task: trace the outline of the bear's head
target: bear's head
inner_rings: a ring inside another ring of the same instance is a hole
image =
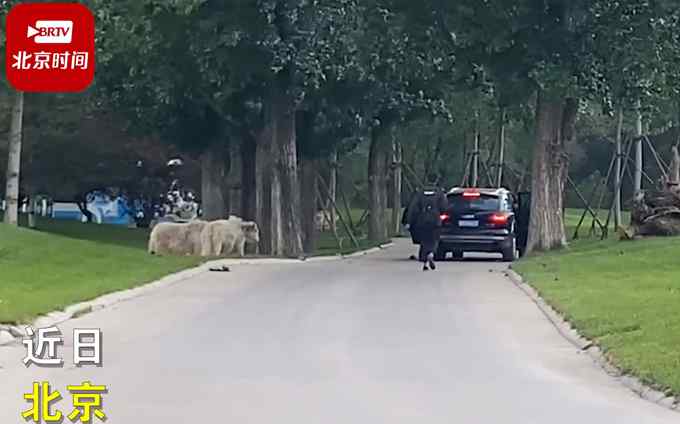
[[[240,225],[247,241],[254,243],[259,243],[260,240],[259,235],[259,228],[255,222],[244,222]]]

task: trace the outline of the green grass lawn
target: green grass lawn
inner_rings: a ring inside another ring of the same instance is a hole
[[[25,323],[42,314],[61,309],[71,304],[95,298],[104,294],[134,287],[150,282],[169,274],[199,264],[203,259],[190,257],[158,257],[146,254],[148,230],[127,228],[118,226],[87,224],[71,221],[41,220],[34,231],[24,228],[17,229],[0,224],[0,323]],[[349,254],[358,250],[352,243],[344,230],[339,225],[343,248],[339,250],[336,240],[330,233],[321,233],[315,255]],[[359,250],[376,246],[359,234]],[[362,211],[352,210],[353,223],[358,223]]]
[[[196,265],[200,262],[200,258],[178,257],[157,257],[146,254],[144,232],[123,228],[64,222],[41,223],[38,231],[21,228],[16,229],[0,223],[0,323],[20,323],[27,322],[39,315],[63,308],[71,304],[92,299],[104,294],[137,286],[152,281],[179,270]]]
[[[680,394],[680,260],[680,238],[649,239],[629,242],[618,241],[613,234],[608,240],[602,241],[592,238],[573,241],[568,249],[523,259],[513,267],[531,283],[551,305],[558,310],[587,337],[597,342],[607,353],[612,361],[623,370],[663,389],[670,389],[676,394]],[[574,212],[566,221],[574,226]]]

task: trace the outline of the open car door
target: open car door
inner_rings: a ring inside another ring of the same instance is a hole
[[[527,246],[531,204],[531,192],[519,192],[517,196],[518,203],[516,213],[516,223],[517,247],[520,252],[520,255],[523,256]]]

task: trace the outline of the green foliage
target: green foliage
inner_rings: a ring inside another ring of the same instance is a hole
[[[356,3],[350,0],[309,2],[303,1],[181,1],[165,2],[152,0],[115,2],[100,0],[101,38],[107,40],[101,46],[107,80],[103,82],[113,103],[135,112],[140,119],[194,144],[199,142],[191,133],[209,141],[225,137],[259,121],[272,91],[280,87],[300,101],[327,81],[340,78],[352,64],[355,50],[354,39],[349,36],[355,29],[358,15]]]
[[[5,67],[6,55],[5,47],[6,43],[6,34],[5,25],[6,17],[12,7],[21,2],[18,0],[0,0],[0,69],[4,69]],[[0,91],[5,91],[9,89],[7,82],[3,77],[1,85],[0,83]]]
[[[527,0],[510,3],[499,0],[446,2],[438,0],[429,0],[416,4],[396,0],[396,4],[419,25],[437,32],[439,39],[448,44],[451,54],[456,56],[462,73],[468,73],[473,81],[491,88],[498,96],[501,104],[525,102],[531,92],[540,87],[547,94],[597,98],[606,105],[624,98],[628,101],[655,94],[664,89],[663,83],[678,55],[678,9],[669,2],[555,0],[540,2]]]

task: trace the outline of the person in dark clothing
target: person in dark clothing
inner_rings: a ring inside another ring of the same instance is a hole
[[[419,191],[415,191],[412,195],[408,205],[403,212],[401,224],[408,230],[414,244],[419,244],[418,238],[416,232],[415,234],[414,228],[411,224],[411,219],[410,208],[413,203],[418,197],[421,193]]]
[[[404,208],[401,221],[402,226],[406,227],[408,230],[408,207],[407,207],[405,208]]]
[[[417,238],[420,243],[418,259],[422,262],[424,271],[436,269],[435,260],[435,253],[438,247],[441,230],[441,213],[447,209],[448,205],[448,201],[444,192],[438,185],[438,177],[433,174],[429,174],[427,181],[427,186],[413,198],[408,208],[408,221],[413,239]]]
[[[412,195],[408,205],[404,209],[402,216],[401,223],[404,228],[408,231],[411,238],[413,244],[418,244],[420,243],[414,230],[409,223],[409,207],[408,207],[417,196],[420,193],[416,191]],[[409,260],[416,260],[418,259],[416,255],[410,255]]]

